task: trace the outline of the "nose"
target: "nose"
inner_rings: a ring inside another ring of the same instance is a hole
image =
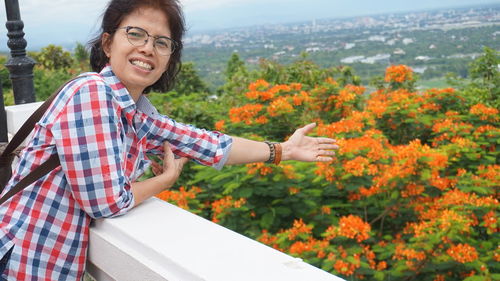
[[[145,44],[139,47],[139,51],[144,54],[146,55],[150,55],[153,54],[154,50],[154,40],[148,37],[146,40]]]

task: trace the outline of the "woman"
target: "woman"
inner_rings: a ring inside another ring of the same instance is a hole
[[[158,113],[143,95],[152,89],[165,91],[170,88],[180,65],[184,24],[182,14],[176,0],[111,0],[104,15],[101,35],[91,42],[91,64],[95,73],[83,74],[64,88],[35,128],[35,132],[4,192],[56,152],[62,165],[0,206],[0,250],[2,278],[9,280],[79,280],[83,275],[87,249],[89,224],[92,218],[112,217],[123,214],[146,199],[173,185],[188,159],[219,169],[225,165],[269,161],[277,163],[281,160],[330,161],[336,146],[333,139],[306,137],[315,125],[311,124],[299,129],[283,144],[273,144],[253,141],[204,130],[178,123]],[[164,165],[156,176],[141,182],[135,181],[151,163],[146,157],[146,153],[164,154]]]

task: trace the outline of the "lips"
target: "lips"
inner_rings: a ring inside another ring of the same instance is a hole
[[[134,59],[130,60],[130,62],[131,64],[145,70],[150,71],[154,69],[154,65],[152,63],[137,59]]]

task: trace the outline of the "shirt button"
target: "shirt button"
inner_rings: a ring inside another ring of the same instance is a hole
[[[132,156],[129,152],[127,155],[127,159],[128,157],[129,159],[133,157]]]

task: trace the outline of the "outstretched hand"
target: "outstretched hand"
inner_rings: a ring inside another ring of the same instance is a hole
[[[283,160],[295,160],[307,162],[325,162],[332,161],[335,154],[334,149],[338,149],[338,145],[336,145],[336,140],[334,139],[322,137],[310,137],[306,135],[316,127],[316,123],[311,123],[301,128],[297,129],[294,133],[286,142],[282,143],[283,151]]]

